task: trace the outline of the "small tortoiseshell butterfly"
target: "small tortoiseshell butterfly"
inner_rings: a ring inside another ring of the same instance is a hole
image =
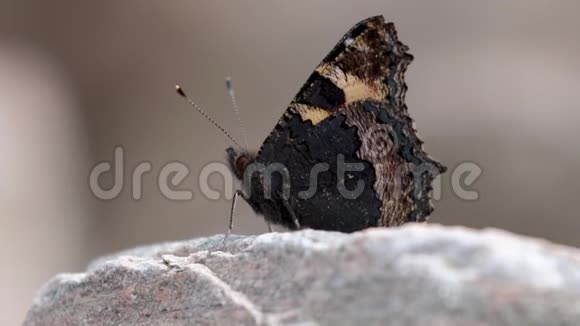
[[[244,197],[256,213],[263,215],[267,222],[282,225],[290,229],[308,228],[349,232],[377,226],[390,227],[409,222],[424,222],[433,209],[430,199],[433,178],[446,170],[445,166],[426,155],[404,101],[406,86],[403,75],[413,58],[407,51],[408,47],[398,40],[394,24],[385,22],[381,15],[361,21],[348,31],[312,73],[257,153],[252,153],[229,147],[227,151],[232,170],[243,183],[243,191],[237,191],[232,207],[232,215],[238,195]]]

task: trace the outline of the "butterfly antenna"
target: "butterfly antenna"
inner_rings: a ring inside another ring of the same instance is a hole
[[[236,140],[220,125],[212,118],[208,115],[192,100],[186,95],[182,88],[178,85],[176,85],[176,90],[178,94],[182,97],[194,108],[203,116],[214,125],[235,144],[238,148],[242,149],[242,148]]]
[[[235,93],[234,91],[232,82],[231,77],[226,77],[226,87],[232,103],[234,111],[238,121],[242,135],[243,140],[245,145],[246,145],[246,148],[249,148],[246,130],[244,126],[243,122],[241,118],[239,107],[236,100]]]

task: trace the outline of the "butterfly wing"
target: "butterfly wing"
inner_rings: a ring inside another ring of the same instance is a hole
[[[332,114],[338,109],[352,103],[370,99],[390,104],[406,111],[404,100],[406,88],[403,77],[408,65],[413,59],[412,55],[407,53],[408,47],[397,40],[397,33],[393,23],[385,23],[383,16],[377,16],[361,21],[348,31],[333,49],[316,68],[288,107],[287,114],[299,114],[305,121],[309,120],[315,125]]]
[[[350,29],[317,67],[293,100],[284,114],[257,154],[256,162],[266,165],[278,163],[288,168],[291,186],[290,205],[302,226],[329,230],[352,231],[371,226],[393,226],[409,221],[424,221],[433,209],[429,200],[432,179],[446,170],[442,165],[429,157],[424,151],[404,102],[406,87],[403,74],[413,57],[407,53],[408,48],[398,40],[394,24],[385,22],[381,15],[363,20]],[[271,200],[253,204],[261,206],[258,210],[271,221],[292,226],[279,198],[274,196]],[[348,164],[359,164],[357,168],[341,177],[339,156]],[[350,191],[357,188],[360,180],[364,185],[356,200],[345,198],[343,190]],[[328,164],[329,171],[312,176],[312,172],[316,165],[322,163]],[[316,193],[306,199],[303,194],[311,187],[316,180]]]

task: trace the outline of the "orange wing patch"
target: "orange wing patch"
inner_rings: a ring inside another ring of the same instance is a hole
[[[388,95],[388,88],[379,80],[365,81],[349,73],[345,73],[340,67],[332,64],[324,63],[316,69],[319,74],[329,79],[338,87],[343,90],[345,97],[344,107],[356,101],[371,99],[372,100],[383,101]]]

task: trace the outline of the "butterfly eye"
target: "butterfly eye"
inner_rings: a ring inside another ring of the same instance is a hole
[[[243,175],[244,172],[249,161],[249,158],[245,156],[241,156],[236,160],[235,164],[236,170],[238,173],[238,174]]]

